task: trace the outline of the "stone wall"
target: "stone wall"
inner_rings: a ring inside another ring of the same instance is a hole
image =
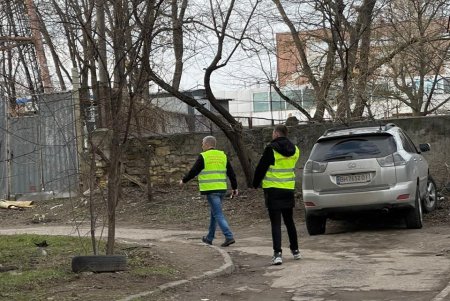
[[[200,133],[178,134],[130,140],[126,148],[125,169],[126,173],[136,177],[145,182],[145,156],[150,156],[150,173],[152,185],[175,185],[192,166],[201,151],[201,142],[203,137],[211,133]],[[423,117],[388,120],[395,123],[406,131],[416,145],[420,143],[431,143],[431,151],[424,154],[429,163],[431,173],[435,178],[439,186],[445,181],[446,173],[444,162],[450,163],[450,116],[437,116],[435,117]],[[313,145],[319,136],[328,128],[334,127],[330,122],[323,124],[309,124],[290,127],[289,138],[301,149],[301,156],[298,166],[298,178],[301,182],[302,168],[309,155]],[[253,167],[255,167],[265,146],[271,139],[272,128],[256,128],[245,132],[245,142],[248,148]],[[218,148],[226,152],[237,174],[240,187],[245,187],[245,180],[237,157],[226,137],[220,132],[212,133],[218,139]],[[192,181],[191,185],[195,185],[197,181]]]

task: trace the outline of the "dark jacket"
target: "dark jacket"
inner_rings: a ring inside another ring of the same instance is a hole
[[[253,181],[253,187],[256,188],[260,187],[261,183],[264,178],[267,171],[270,166],[275,164],[273,149],[282,155],[289,157],[294,155],[296,150],[295,146],[287,137],[280,137],[275,139],[269,144],[267,145],[259,162],[255,170]],[[264,188],[264,195],[267,209],[278,209],[293,208],[295,205],[295,197],[294,190],[289,189],[269,188]]]
[[[205,168],[203,156],[199,154],[199,156],[191,169],[182,179],[183,183],[185,183],[194,178]],[[237,182],[235,173],[230,163],[227,158],[226,172],[231,184],[231,186],[233,190],[237,189]],[[200,193],[202,194],[207,194],[221,192],[226,192],[226,190],[212,190],[210,191],[206,191]]]

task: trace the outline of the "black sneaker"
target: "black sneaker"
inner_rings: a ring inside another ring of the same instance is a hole
[[[292,250],[292,253],[294,260],[298,260],[302,258],[302,257],[299,250],[298,249],[296,250]]]
[[[221,244],[222,247],[226,247],[230,245],[235,243],[235,242],[234,238],[226,238],[226,241],[225,239],[224,243]]]
[[[212,241],[206,238],[208,237],[204,236],[202,238],[202,242],[208,244],[208,245],[212,245]]]
[[[272,258],[272,265],[281,265],[282,263],[282,253],[280,252],[275,252]]]

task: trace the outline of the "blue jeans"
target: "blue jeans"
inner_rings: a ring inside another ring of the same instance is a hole
[[[229,239],[233,238],[233,234],[230,229],[227,221],[223,213],[222,208],[222,201],[224,197],[225,193],[211,193],[206,195],[210,208],[210,222],[209,229],[207,237],[208,240],[213,241],[215,235],[216,227],[217,223],[225,237]]]

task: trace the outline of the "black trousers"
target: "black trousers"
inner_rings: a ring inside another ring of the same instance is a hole
[[[293,218],[293,208],[287,208],[285,209],[268,209],[271,225],[273,248],[274,252],[282,252],[281,244],[282,240],[281,229],[281,218],[283,218],[284,223],[286,227],[289,239],[290,244],[289,248],[293,251],[298,249],[298,244],[297,233],[295,225]]]

